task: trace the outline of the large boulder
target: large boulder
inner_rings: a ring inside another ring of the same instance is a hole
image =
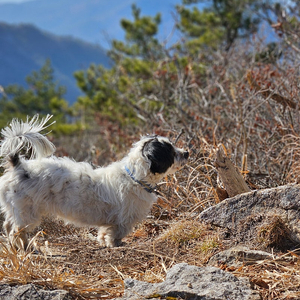
[[[200,220],[215,226],[226,229],[231,238],[235,238],[236,243],[245,242],[251,242],[252,245],[256,243],[262,246],[262,248],[276,248],[280,250],[291,249],[300,242],[300,185],[288,185],[270,189],[254,191],[238,195],[234,197],[226,199],[215,206],[209,208],[200,214]]]
[[[125,279],[125,289],[124,296],[120,299],[124,300],[157,299],[163,299],[214,300],[237,300],[256,300],[261,299],[258,293],[251,289],[250,283],[247,278],[238,278],[230,273],[214,267],[200,267],[189,265],[185,263],[180,263],[171,268],[168,272],[164,282],[153,284],[130,279]]]

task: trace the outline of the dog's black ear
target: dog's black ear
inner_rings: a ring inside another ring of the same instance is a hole
[[[175,151],[173,147],[170,143],[166,142],[161,142],[156,138],[155,138],[145,143],[145,144],[142,151],[143,155],[149,159],[151,163],[150,170],[153,174],[157,173],[161,174],[166,172],[171,166],[174,163]]]

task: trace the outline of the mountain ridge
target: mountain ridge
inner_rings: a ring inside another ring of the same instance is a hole
[[[80,93],[79,89],[76,85],[76,81],[72,74],[79,69],[86,69],[91,63],[100,64],[106,67],[110,66],[109,60],[104,49],[97,45],[69,36],[59,36],[40,29],[33,25],[29,24],[12,25],[0,21],[0,55],[1,59],[0,72],[0,85],[4,87],[10,84],[17,84],[25,86],[25,78],[33,71],[39,70],[43,65],[47,59],[50,59],[54,72],[55,80],[61,85],[66,86],[67,90],[66,98],[70,104],[74,102]]]
[[[155,15],[159,12],[162,13],[162,23],[159,30],[162,34],[161,39],[164,40],[172,31],[175,21],[174,22],[175,5],[181,3],[181,0],[154,0],[150,1],[136,0],[112,0],[108,1],[98,0],[88,0],[84,1],[78,0],[53,0],[49,1],[41,0],[37,0],[18,3],[0,3],[0,20],[9,24],[30,23],[44,30],[60,35],[71,35],[90,42],[99,44],[106,49],[110,48],[110,43],[111,39],[124,40],[124,32],[120,25],[120,20],[124,18],[128,19],[132,19],[132,13],[131,6],[134,2],[141,10],[141,15]]]

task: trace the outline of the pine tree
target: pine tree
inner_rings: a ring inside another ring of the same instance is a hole
[[[18,85],[10,85],[4,88],[4,92],[0,100],[0,127],[5,126],[11,119],[16,117],[21,118],[26,118],[26,116],[31,116],[35,114],[45,115],[48,114],[54,114],[57,121],[65,120],[66,114],[70,113],[67,101],[63,97],[66,91],[65,87],[60,85],[54,81],[54,71],[49,60],[46,61],[39,71],[34,71],[29,75],[27,76],[26,81],[28,88]]]
[[[157,64],[157,61],[163,57],[163,49],[156,37],[161,20],[160,13],[153,17],[147,16],[141,16],[141,10],[133,4],[132,9],[133,21],[125,19],[121,20],[121,26],[124,30],[125,34],[125,42],[114,40],[112,42],[112,48],[108,53],[115,65],[110,69],[103,68],[105,67],[92,65],[85,71],[79,71],[74,74],[78,85],[85,95],[79,98],[77,105],[78,109],[87,114],[98,112],[102,115],[121,123],[128,122],[136,122],[139,114],[139,108],[136,104],[137,100],[137,95],[144,95],[153,90],[155,84],[153,78],[153,70]]]
[[[186,46],[191,53],[196,53],[199,49],[210,48],[214,50],[222,46],[227,50],[229,50],[237,38],[243,38],[257,32],[260,19],[257,14],[261,4],[259,0],[213,0],[208,1],[198,0],[183,0],[183,5],[176,7],[180,17],[178,24],[179,29],[187,38]],[[204,9],[200,11],[195,5],[191,8],[186,7],[187,5],[205,3]]]

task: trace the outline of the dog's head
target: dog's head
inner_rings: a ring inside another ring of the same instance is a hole
[[[135,169],[136,176],[140,179],[150,176],[155,175],[153,180],[157,179],[158,180],[164,176],[170,174],[174,173],[185,165],[189,156],[189,152],[179,148],[172,144],[169,139],[164,137],[158,136],[146,136],[141,138],[141,140],[135,143],[129,154],[125,159],[128,166]]]
[[[168,138],[157,136],[147,137],[141,140],[145,142],[144,143],[142,149],[142,154],[150,163],[150,172],[153,174],[171,174],[175,172],[181,168],[185,165],[189,156],[189,152],[182,149],[178,148],[171,143]]]

